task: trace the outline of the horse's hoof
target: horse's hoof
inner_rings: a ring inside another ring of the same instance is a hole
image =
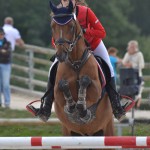
[[[84,86],[82,87],[87,88],[89,85],[89,83],[90,85],[92,81],[91,80],[89,76],[82,76],[79,81],[80,86]]]
[[[80,118],[83,123],[87,123],[91,121],[92,117],[91,111],[89,110],[87,110],[87,114],[82,118],[81,116]]]
[[[72,123],[76,123],[74,116],[74,114],[76,111],[76,109],[74,109],[70,111],[68,111],[68,107],[66,105],[64,108],[64,112],[66,113],[68,118]]]
[[[66,112],[68,114],[73,114],[76,110],[75,105],[73,106],[69,106],[71,107],[65,106],[64,107],[64,112]]]
[[[86,111],[86,105],[85,101],[81,101],[79,99],[76,105],[76,109],[80,112],[84,111],[85,109]]]

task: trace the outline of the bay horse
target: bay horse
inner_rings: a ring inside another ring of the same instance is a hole
[[[77,135],[86,136],[110,136],[114,135],[114,126],[113,115],[111,105],[107,93],[103,92],[103,88],[101,82],[100,83],[98,64],[95,58],[87,46],[84,37],[81,27],[73,11],[73,5],[70,0],[68,8],[57,8],[50,0],[50,7],[53,13],[51,22],[51,26],[54,42],[56,46],[56,56],[59,62],[58,65],[55,83],[54,90],[54,105],[56,114],[60,121],[61,121],[63,133],[64,136],[72,136]]]

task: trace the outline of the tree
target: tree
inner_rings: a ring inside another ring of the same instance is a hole
[[[94,11],[97,16],[100,20],[105,28],[107,33],[107,35],[106,39],[104,39],[105,42],[107,47],[111,46],[115,46],[119,48],[123,48],[125,47],[127,42],[131,39],[134,39],[138,35],[140,31],[135,24],[131,24],[128,19],[131,11],[134,8],[130,7],[130,0],[112,0],[114,1],[106,0],[98,0],[96,1],[88,1],[89,5]],[[128,8],[130,9],[125,9]]]
[[[22,36],[26,43],[44,46],[47,45],[50,41],[50,18],[49,14],[50,12],[48,4],[48,1],[34,0],[29,0],[31,1],[25,0],[7,0],[7,4],[5,0],[1,0],[0,10],[4,13],[2,13],[0,14],[1,26],[3,22],[3,21],[6,16],[10,16],[14,18],[14,22],[15,22],[14,26],[20,30]]]
[[[131,0],[131,5],[132,5],[134,9],[133,9],[131,14],[130,17],[130,22],[131,22],[137,25],[141,30],[141,35],[146,35],[146,36],[150,35],[150,31],[149,29],[150,25],[150,21],[149,17],[150,13],[150,1],[148,0]]]
[[[149,19],[141,20],[144,18],[148,18],[149,16],[148,12],[149,12],[150,1],[148,0],[110,0],[96,0],[92,1],[90,0],[86,0],[89,5],[98,17],[105,28],[107,33],[107,37],[104,40],[106,47],[115,46],[120,49],[125,49],[127,42],[132,39],[136,39],[142,32],[142,35],[149,35],[149,23],[150,23]],[[1,9],[0,18],[1,22],[0,23],[2,27],[3,23],[3,19],[7,16],[12,16],[15,21],[15,25],[21,32],[21,34],[26,43],[38,45],[43,46],[49,46],[51,39],[50,19],[50,15],[49,1],[43,0],[45,1],[37,0],[6,0],[1,0],[0,11]],[[52,0],[57,4],[60,0]]]

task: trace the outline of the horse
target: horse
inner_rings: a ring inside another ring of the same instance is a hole
[[[82,29],[73,11],[73,5],[70,0],[68,8],[57,8],[50,0],[50,7],[53,13],[52,15],[51,24],[52,33],[54,41],[56,48],[56,56],[59,61],[56,76],[54,90],[54,104],[55,112],[61,123],[62,127],[62,131],[64,136],[114,136],[114,122],[112,110],[108,95],[105,91],[99,77],[99,69],[98,64],[94,56],[91,52],[85,41]]]

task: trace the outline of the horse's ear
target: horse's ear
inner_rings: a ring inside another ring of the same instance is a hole
[[[54,14],[57,12],[57,8],[51,1],[51,0],[49,2],[49,4],[51,9]]]
[[[74,8],[73,9],[73,4],[71,0],[69,0],[68,12],[71,13],[72,13]]]

